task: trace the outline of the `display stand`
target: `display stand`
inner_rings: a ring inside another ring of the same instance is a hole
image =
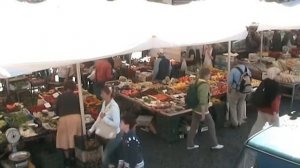
[[[282,96],[283,96],[291,98],[290,108],[292,109],[293,107],[294,102],[295,98],[295,94],[296,92],[300,87],[300,83],[280,83],[280,86],[284,88],[292,89],[292,93],[290,94],[282,94]]]

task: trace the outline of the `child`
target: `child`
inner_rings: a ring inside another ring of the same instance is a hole
[[[122,143],[121,152],[122,153],[121,158],[119,161],[119,168],[144,168],[144,163],[141,150],[141,144],[134,131],[134,129],[136,122],[134,117],[129,115],[126,115],[121,118],[121,129],[124,133],[124,135],[122,139]]]

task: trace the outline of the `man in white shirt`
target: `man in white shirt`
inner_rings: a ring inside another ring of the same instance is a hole
[[[75,70],[73,65],[68,65],[70,66],[65,66],[54,69],[53,78],[54,80],[54,76],[57,74],[59,78],[59,82],[65,82],[69,80],[73,80],[72,79],[75,73]]]

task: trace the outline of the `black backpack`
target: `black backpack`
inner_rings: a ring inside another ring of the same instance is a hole
[[[202,82],[200,83],[196,82],[192,84],[191,83],[187,91],[187,94],[185,98],[185,102],[188,108],[196,108],[199,103],[198,94],[198,87],[206,82]]]
[[[261,83],[255,91],[255,93],[254,91],[251,95],[250,101],[253,106],[254,104],[254,106],[259,108],[264,106],[265,104],[265,94],[264,90],[265,90],[264,82],[261,82]]]
[[[243,71],[240,67],[236,67],[236,69],[240,72],[241,76],[240,77],[240,81],[237,83],[236,81],[237,86],[237,90],[242,93],[250,93],[252,92],[251,77],[248,72],[248,69],[245,65],[245,70]]]

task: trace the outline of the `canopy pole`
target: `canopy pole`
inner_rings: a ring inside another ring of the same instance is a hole
[[[260,42],[260,56],[262,59],[263,53],[263,40],[264,34],[263,36],[263,31],[261,31],[261,34],[260,39],[261,37]]]
[[[80,108],[82,124],[83,135],[86,135],[86,131],[85,118],[84,106],[83,101],[82,86],[81,77],[80,67],[80,63],[77,63],[76,66],[77,77],[78,89],[79,98]]]
[[[229,120],[229,112],[230,108],[229,101],[229,88],[230,84],[228,78],[229,80],[231,68],[231,46],[232,48],[231,43],[231,41],[228,41],[228,55],[227,62],[228,60],[227,65],[227,85],[228,83],[227,92],[227,99],[226,103],[227,107],[226,120]]]

